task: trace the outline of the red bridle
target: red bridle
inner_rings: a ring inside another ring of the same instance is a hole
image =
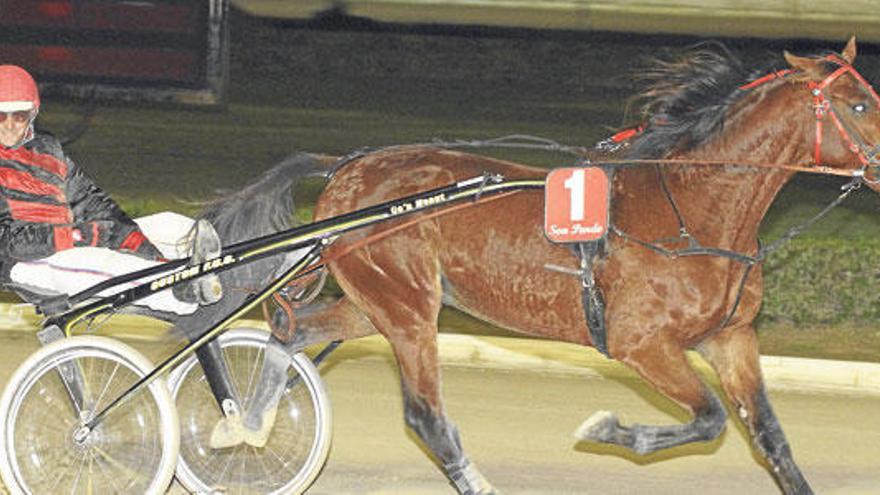
[[[829,62],[836,63],[839,67],[820,82],[810,81],[808,85],[812,93],[816,118],[816,141],[814,145],[814,159],[816,166],[821,164],[821,151],[825,119],[828,115],[837,129],[841,138],[850,151],[854,153],[865,167],[878,164],[874,161],[877,153],[877,145],[869,148],[857,134],[850,131],[840,118],[830,99],[825,96],[824,90],[842,75],[849,73],[857,80],[873,99],[879,111],[880,109],[880,98],[873,88],[855,69],[852,65],[835,55],[830,55],[824,58]]]
[[[878,151],[878,146],[868,147],[858,135],[850,131],[841,119],[829,98],[825,96],[824,90],[840,77],[845,74],[849,73],[857,80],[873,99],[880,110],[880,97],[873,88],[850,63],[835,55],[828,55],[824,59],[840,66],[820,82],[812,81],[807,82],[813,98],[813,106],[816,118],[815,139],[813,155],[815,166],[822,166],[822,149],[825,119],[828,115],[837,129],[841,138],[849,150],[855,154],[863,166],[876,165],[875,158]],[[740,87],[741,90],[748,90],[780,77],[790,74],[793,70],[789,69],[768,74]]]

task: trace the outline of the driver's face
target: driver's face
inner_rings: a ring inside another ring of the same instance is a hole
[[[32,112],[28,111],[19,111],[17,112],[0,112],[0,144],[6,147],[12,147],[18,144],[23,140],[26,133],[32,117]]]

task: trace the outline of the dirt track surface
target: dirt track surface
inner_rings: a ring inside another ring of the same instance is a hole
[[[624,422],[671,423],[684,419],[676,407],[649,390],[643,383],[626,379],[591,378],[562,372],[542,373],[450,366],[444,369],[444,386],[448,415],[458,424],[467,453],[503,494],[607,493],[699,494],[778,494],[769,474],[755,460],[741,431],[729,421],[727,431],[716,441],[640,458],[618,449],[574,443],[572,433],[594,410],[618,410]],[[309,494],[453,494],[446,481],[404,427],[397,372],[388,353],[364,354],[343,349],[322,369],[334,409],[334,444],[328,463]],[[846,495],[880,493],[880,398],[838,394],[812,394],[775,390],[770,394],[798,461],[817,493]],[[0,337],[0,380],[4,383],[25,354],[35,349],[32,336],[23,332],[1,332]],[[137,344],[139,348],[156,360],[162,349]],[[177,484],[168,491],[173,494],[186,493]]]
[[[729,421],[727,432],[718,441],[639,458],[618,449],[575,443],[571,434],[594,410],[617,410],[625,422],[670,423],[682,418],[675,407],[636,381],[618,381],[554,373],[505,372],[455,367],[444,369],[444,388],[449,416],[458,424],[466,451],[502,494],[607,493],[700,494],[778,494],[770,475],[756,462],[741,431]],[[310,492],[315,494],[366,493],[448,494],[453,492],[404,427],[396,370],[388,357],[344,361],[324,373],[336,414],[333,450],[324,472]],[[817,493],[834,494],[859,494],[880,493],[880,419],[880,398],[771,392],[771,396],[798,460]]]

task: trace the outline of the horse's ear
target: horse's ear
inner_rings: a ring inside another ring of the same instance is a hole
[[[856,41],[856,37],[852,36],[849,40],[847,44],[841,53],[841,57],[848,63],[851,64],[854,62],[857,52]]]
[[[786,50],[784,53],[784,58],[792,68],[802,73],[807,77],[813,79],[817,79],[824,75],[822,62],[814,58],[796,56]]]

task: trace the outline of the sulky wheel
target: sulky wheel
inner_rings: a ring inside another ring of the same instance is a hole
[[[317,370],[306,355],[299,353],[292,356],[288,355],[287,386],[281,396],[275,421],[266,446],[257,448],[247,444],[221,449],[212,449],[209,444],[212,429],[222,417],[202,369],[194,356],[172,371],[169,381],[171,393],[178,407],[182,434],[180,456],[177,473],[179,482],[194,492],[202,493],[217,490],[230,494],[290,494],[303,492],[316,478],[328,455],[331,436],[331,411],[329,401]],[[250,404],[261,373],[265,348],[269,338],[268,332],[252,329],[234,329],[219,335],[218,340],[242,404]]]
[[[164,381],[157,379],[105,416],[87,435],[76,437],[83,420],[87,422],[154,368],[145,357],[127,345],[112,339],[93,336],[79,336],[57,341],[40,349],[28,358],[13,374],[0,400],[0,448],[0,473],[7,488],[13,493],[44,494],[130,493],[160,494],[165,492],[173,476],[178,452],[179,432],[176,412]],[[64,370],[74,379],[62,380],[60,370]],[[77,395],[81,408],[70,398]]]

